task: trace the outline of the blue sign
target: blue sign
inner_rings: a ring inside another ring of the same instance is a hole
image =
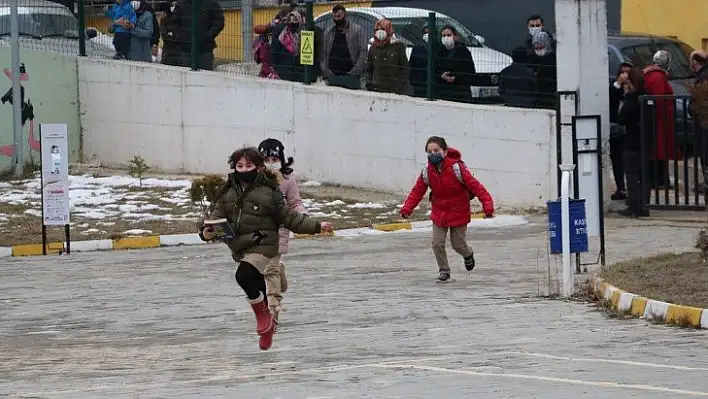
[[[586,224],[585,199],[569,199],[570,226],[570,252],[575,253],[588,252],[588,238]],[[550,246],[551,254],[562,254],[562,248],[561,201],[548,201],[548,222]]]

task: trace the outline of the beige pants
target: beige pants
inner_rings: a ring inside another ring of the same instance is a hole
[[[459,254],[465,258],[473,255],[473,252],[466,241],[467,226],[455,227],[456,228],[440,227],[433,224],[432,243],[432,247],[440,272],[450,272],[450,268],[446,251],[446,236],[449,229],[450,235],[450,240],[452,248]]]
[[[268,300],[268,304],[271,309],[276,308],[278,312],[281,306],[281,302],[283,298],[282,293],[281,281],[280,254],[278,256],[271,258],[265,267],[264,275],[266,280]]]

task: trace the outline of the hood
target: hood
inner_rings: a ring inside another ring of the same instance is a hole
[[[461,152],[455,148],[449,147],[447,151],[447,158],[448,158],[454,161],[458,161],[462,159]]]
[[[668,72],[663,68],[655,64],[651,64],[644,68],[642,72],[645,74],[656,72],[662,73],[668,76]]]

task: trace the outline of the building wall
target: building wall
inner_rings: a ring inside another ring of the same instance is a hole
[[[25,91],[25,113],[28,117],[23,127],[23,145],[25,160],[40,163],[39,146],[39,123],[68,123],[70,162],[77,162],[80,157],[81,131],[79,121],[79,113],[76,58],[47,53],[22,51],[20,55],[21,62],[25,65],[27,80],[20,82]],[[0,172],[10,170],[12,156],[14,152],[13,139],[13,108],[10,101],[11,95],[6,98],[12,88],[11,75],[12,61],[10,47],[0,47],[0,70],[2,70],[0,94],[3,98],[0,102]]]
[[[84,131],[84,154],[109,166],[123,165],[135,155],[139,155],[158,170],[183,173],[224,173],[228,171],[227,158],[232,151],[246,144],[255,145],[270,136],[283,141],[289,154],[295,158],[296,172],[305,177],[327,183],[405,193],[411,188],[425,163],[424,142],[431,135],[444,135],[451,145],[461,150],[464,158],[502,206],[545,206],[545,201],[555,197],[557,170],[555,159],[555,113],[550,111],[460,104],[386,94],[227,75],[214,72],[194,72],[167,66],[81,58],[79,64],[81,114]],[[122,104],[121,112],[115,112],[115,102]]]
[[[694,48],[708,50],[708,1],[702,0],[651,1],[647,0],[622,0],[622,30],[626,32],[638,32],[677,37]]]

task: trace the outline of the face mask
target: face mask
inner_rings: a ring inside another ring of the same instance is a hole
[[[534,51],[536,55],[542,57],[546,55],[547,55],[548,51],[547,49],[538,49]]]
[[[131,5],[133,9],[137,11],[140,7],[140,2],[138,1],[131,1],[130,4]]]
[[[424,33],[426,34],[423,34],[422,39],[427,43],[429,38],[429,34],[428,33]]]
[[[267,169],[272,170],[280,170],[281,168],[281,163],[279,162],[275,162],[277,163],[266,163],[265,165]]]
[[[335,25],[339,27],[341,27],[345,25],[346,23],[346,18],[341,18],[343,19],[335,20],[334,21]]]
[[[173,5],[171,6],[170,7],[170,12],[173,13],[174,13],[175,7],[177,6]]]
[[[385,40],[387,36],[387,32],[384,30],[377,30],[375,33],[375,37],[380,41],[381,41]]]
[[[437,152],[435,153],[428,153],[427,157],[430,163],[436,166],[442,163],[443,159],[443,156],[441,152]]]
[[[532,37],[535,33],[543,31],[541,27],[529,27],[529,32]]]
[[[441,39],[443,46],[447,48],[448,49],[452,49],[450,48],[454,47],[455,42],[453,37],[451,36],[446,36]]]
[[[245,172],[234,171],[234,175],[236,179],[242,182],[246,183],[250,183],[254,181],[255,181],[256,177],[257,177],[258,173],[257,169],[253,169],[253,170]]]

